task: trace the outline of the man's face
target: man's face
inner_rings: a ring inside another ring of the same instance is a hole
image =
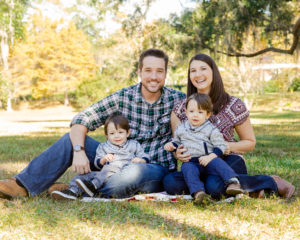
[[[156,93],[160,92],[163,87],[165,83],[166,74],[165,63],[164,59],[152,56],[148,56],[143,59],[143,66],[141,70],[139,69],[138,73],[141,79],[142,88],[142,92],[150,94],[152,93]]]

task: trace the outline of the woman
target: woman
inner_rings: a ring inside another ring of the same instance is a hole
[[[211,98],[213,103],[213,114],[209,119],[222,133],[227,144],[226,150],[223,159],[235,172],[239,174],[239,179],[243,189],[254,197],[263,197],[265,192],[269,193],[274,192],[285,198],[290,198],[295,190],[294,186],[277,176],[259,175],[249,176],[247,173],[245,162],[241,154],[248,152],[254,149],[256,142],[254,133],[249,116],[249,112],[243,102],[238,98],[229,95],[225,91],[222,79],[217,66],[212,58],[204,54],[198,54],[193,57],[189,63],[187,93],[187,98],[195,92],[208,94]],[[174,172],[166,176],[164,180],[164,186],[166,191],[170,194],[180,194],[189,192],[184,180],[181,172]],[[220,177],[212,175],[208,175],[205,180],[205,184],[206,192],[217,199],[225,193],[226,186]],[[172,114],[171,119],[172,130],[174,131],[180,122],[186,120],[185,109],[185,100],[175,104]],[[176,153],[177,158],[183,162],[189,161],[190,157],[184,146],[180,146]],[[234,140],[234,129],[239,137],[239,141]]]

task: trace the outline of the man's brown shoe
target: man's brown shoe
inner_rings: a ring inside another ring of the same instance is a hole
[[[60,191],[60,192],[64,190],[68,189],[69,185],[64,183],[57,182],[55,183],[51,186],[50,187],[48,190],[48,194],[51,195],[52,192],[55,191]]]
[[[8,178],[10,179],[0,180],[0,198],[10,199],[18,197],[27,197],[28,195],[28,193],[26,189],[18,185],[15,178]]]
[[[283,179],[278,176],[272,175],[274,176],[271,176],[274,180],[277,186],[278,190],[279,197],[280,196],[287,199],[291,197],[292,197],[293,194],[295,190],[295,187],[290,183]]]

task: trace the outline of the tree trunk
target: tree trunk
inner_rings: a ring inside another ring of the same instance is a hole
[[[13,111],[12,106],[12,100],[11,93],[9,93],[7,100],[7,107],[6,111],[8,112],[12,112]]]
[[[1,46],[1,56],[3,63],[3,74],[2,74],[5,80],[8,84],[7,85],[8,96],[7,101],[7,111],[12,111],[12,106],[11,102],[12,98],[12,93],[10,89],[9,82],[11,78],[10,72],[8,64],[9,48],[9,41],[12,45],[13,41],[13,36],[14,28],[12,22],[14,5],[14,1],[10,0],[9,2],[8,0],[9,12],[9,20],[8,29],[6,30],[5,28],[1,29],[0,28]]]
[[[5,81],[8,83],[9,72],[8,61],[9,48],[8,41],[8,37],[7,33],[3,30],[0,30],[1,44],[1,56],[3,64],[3,68],[2,75]],[[9,89],[9,84],[7,84],[8,95],[7,102],[7,111],[12,111],[11,102],[11,93]]]
[[[67,106],[69,105],[68,92],[69,91],[65,90],[64,95],[64,105]]]

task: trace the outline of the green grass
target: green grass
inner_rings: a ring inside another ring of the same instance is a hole
[[[246,198],[238,200],[233,203],[211,204],[204,206],[194,206],[191,202],[183,201],[175,203],[153,202],[148,201],[140,202],[83,203],[78,201],[70,202],[57,202],[49,198],[46,193],[25,199],[16,199],[12,201],[0,200],[0,239],[300,239],[300,197],[300,112],[288,112],[272,114],[264,112],[258,112],[252,115],[257,141],[256,149],[251,153],[245,155],[249,172],[253,174],[274,174],[285,178],[296,186],[296,194],[292,199],[287,201],[274,196],[267,199],[256,199]],[[48,131],[21,136],[10,136],[0,137],[0,179],[12,176],[24,168],[33,157],[40,153],[59,138],[68,128],[52,128]],[[60,180],[67,183],[75,174],[68,170]],[[90,134],[101,142],[105,139],[100,131]]]

